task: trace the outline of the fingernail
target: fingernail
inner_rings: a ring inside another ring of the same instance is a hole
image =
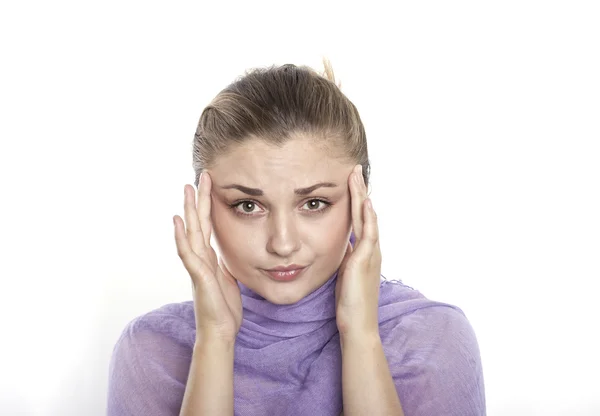
[[[199,184],[201,184],[203,179],[204,172],[201,172],[199,179]]]

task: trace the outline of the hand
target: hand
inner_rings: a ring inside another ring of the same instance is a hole
[[[177,252],[192,280],[196,326],[196,340],[216,337],[220,341],[234,343],[242,321],[242,304],[240,290],[236,280],[231,274],[222,261],[218,262],[216,253],[209,243],[212,229],[211,218],[211,190],[212,182],[208,173],[203,172],[200,178],[198,194],[198,208],[196,208],[193,186],[184,185],[184,207],[187,226],[187,232],[183,220],[177,215],[173,217]]]
[[[342,337],[352,333],[366,334],[379,334],[378,311],[381,265],[381,256],[377,218],[367,195],[367,191],[362,174],[362,167],[358,164],[349,177],[349,184],[351,200],[352,225],[356,240],[354,248],[348,241],[346,252],[339,269],[335,290],[336,306],[336,320],[338,329]]]

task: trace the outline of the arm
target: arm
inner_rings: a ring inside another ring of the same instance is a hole
[[[434,306],[419,309],[404,315],[395,322],[388,322],[386,331],[381,333],[382,342],[391,373],[404,410],[407,415],[416,416],[443,415],[448,416],[486,416],[485,392],[479,348],[473,329],[462,311],[454,307]]]
[[[180,317],[181,305],[169,305],[160,310],[154,311],[134,320],[127,325],[116,343],[110,360],[106,416],[175,416],[179,414],[186,385],[186,379],[189,372],[193,348],[193,344],[187,343],[185,334],[189,331],[189,323]]]
[[[360,334],[353,336],[348,335],[340,337],[342,356],[342,377],[343,413],[349,416],[360,415],[381,415],[400,416],[404,415],[389,368],[378,332],[370,335]]]
[[[213,339],[207,339],[195,342],[190,369],[183,400],[180,416],[227,415],[234,415],[233,406],[234,402],[233,391],[233,379],[234,345]]]

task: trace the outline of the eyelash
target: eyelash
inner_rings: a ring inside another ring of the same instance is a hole
[[[232,210],[233,210],[234,214],[238,215],[242,217],[251,217],[256,215],[252,213],[245,213],[238,210],[236,208],[241,205],[245,203],[252,203],[259,206],[258,202],[251,200],[242,200],[229,205]],[[314,201],[318,201],[324,204],[326,207],[316,210],[309,210],[311,214],[323,214],[331,208],[332,204],[326,200],[320,199],[310,199],[304,204]]]

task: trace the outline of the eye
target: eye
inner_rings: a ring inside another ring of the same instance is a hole
[[[236,215],[248,217],[256,216],[257,213],[261,212],[261,210],[255,210],[260,206],[257,202],[250,200],[245,200],[232,203],[230,207]],[[304,209],[302,210],[307,211],[311,214],[320,214],[325,212],[331,207],[331,203],[324,200],[318,199],[312,199],[303,204],[309,209]]]
[[[311,200],[306,202],[304,205],[309,207],[308,211],[322,211],[330,205],[325,201],[318,199],[313,199]]]
[[[254,209],[258,206],[256,202],[247,200],[249,201],[242,201],[232,205],[231,206],[237,214],[244,215],[251,215],[256,212]]]

